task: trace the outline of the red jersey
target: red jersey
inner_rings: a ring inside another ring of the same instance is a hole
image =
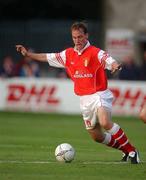
[[[100,49],[90,45],[89,41],[87,44],[81,52],[77,52],[77,50],[73,48],[69,48],[65,50],[60,53],[48,53],[47,55],[48,63],[52,66],[58,67],[65,68],[71,79],[73,80],[74,84],[74,90],[75,94],[82,96],[83,95],[87,95],[95,93],[99,91],[103,91],[107,89],[107,79],[105,71],[105,67],[106,68],[110,70],[111,69],[111,65],[115,60],[107,54],[107,53]]]
[[[66,62],[65,66],[69,75],[74,82],[74,90],[77,95],[85,95],[92,94],[98,91],[102,91],[107,89],[107,80],[104,68],[99,60],[98,61],[97,55],[100,50],[100,49],[93,46],[89,46],[89,47],[85,49],[81,55],[77,55],[79,54],[72,48],[67,49],[66,52]]]

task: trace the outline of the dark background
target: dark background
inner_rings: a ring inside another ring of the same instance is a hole
[[[73,22],[78,21],[85,21],[88,23],[89,31],[90,36],[89,37],[90,42],[95,45],[102,48],[104,40],[104,17],[103,13],[104,1],[102,0],[92,0],[88,1],[84,0],[47,0],[38,1],[34,0],[25,1],[15,0],[0,0],[0,54],[1,64],[4,57],[9,54],[14,57],[15,61],[18,61],[20,57],[16,52],[15,48],[15,44],[24,44],[25,46],[33,48],[37,52],[55,52],[63,50],[67,47],[72,46],[72,40],[70,34],[70,27]]]
[[[51,0],[41,0],[43,1],[37,0],[39,1],[33,0],[24,0],[26,1],[18,0],[1,0],[0,3],[0,19],[3,20],[9,19],[16,20],[26,20],[34,18],[50,19],[76,19],[80,20],[85,19],[90,19],[100,21],[102,20],[102,16],[103,8],[104,1],[102,0]]]

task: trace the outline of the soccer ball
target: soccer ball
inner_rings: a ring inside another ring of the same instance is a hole
[[[75,155],[75,150],[70,144],[66,143],[61,143],[63,144],[58,145],[55,150],[55,156],[58,161],[63,162],[70,162],[74,159]]]

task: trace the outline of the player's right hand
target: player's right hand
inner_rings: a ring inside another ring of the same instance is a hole
[[[27,51],[25,47],[22,45],[16,45],[16,50],[22,54],[24,56],[28,55],[27,54]]]

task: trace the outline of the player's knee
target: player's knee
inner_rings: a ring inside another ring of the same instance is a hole
[[[105,122],[100,122],[100,126],[105,129],[107,127],[107,123]]]
[[[107,130],[111,129],[112,125],[110,124],[112,123],[106,120],[105,121],[101,121],[100,124],[100,125],[103,129]]]

